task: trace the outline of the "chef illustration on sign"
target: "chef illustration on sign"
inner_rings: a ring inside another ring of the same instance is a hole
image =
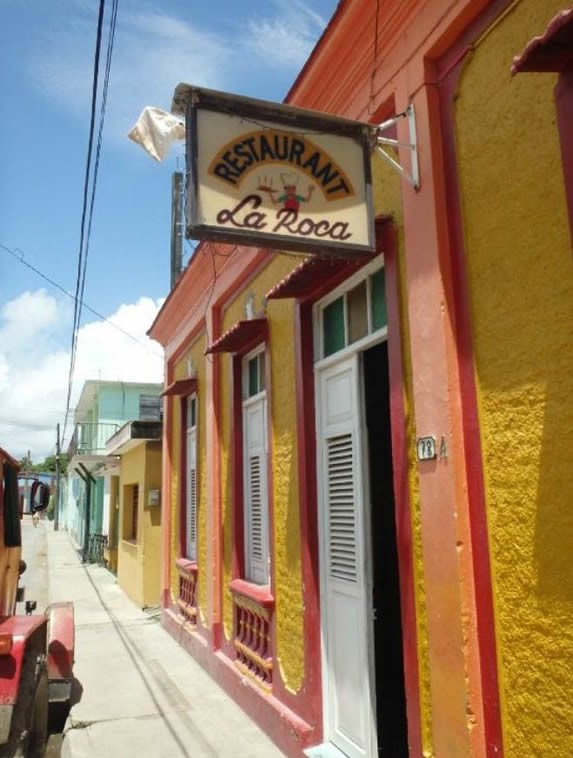
[[[306,196],[297,193],[297,187],[299,176],[295,173],[281,173],[281,181],[283,185],[284,193],[276,197],[280,190],[273,188],[271,179],[270,184],[266,183],[260,184],[257,189],[268,194],[273,204],[283,203],[283,210],[293,211],[297,215],[302,202],[309,202],[315,189],[314,185],[309,185]]]

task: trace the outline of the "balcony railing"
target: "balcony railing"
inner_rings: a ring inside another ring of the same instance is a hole
[[[105,455],[106,441],[118,431],[120,425],[112,423],[99,423],[83,422],[76,424],[68,449],[68,454],[71,458],[75,455]]]

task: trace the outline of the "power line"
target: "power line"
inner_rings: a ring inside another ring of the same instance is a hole
[[[31,270],[47,282],[71,299],[76,300],[75,296],[61,285],[49,277],[40,270],[27,261],[23,252],[20,248],[11,249],[0,241],[0,248],[10,254],[19,262]],[[157,357],[163,360],[163,356],[155,351],[148,345],[91,307],[82,300],[82,308],[89,311],[101,320],[131,339]]]
[[[86,229],[86,217],[88,210],[88,194],[95,125],[100,56],[105,5],[105,0],[100,0],[99,7],[94,60],[92,94],[89,135],[85,174],[79,250],[75,295],[74,314],[66,406],[66,414],[63,427],[62,444],[64,443],[67,426],[67,412],[70,406],[78,337],[87,267],[87,257],[97,181],[97,164],[94,170],[92,182],[90,207],[87,238],[84,252],[84,237]],[[114,0],[111,17],[106,64],[105,85],[100,112],[100,123],[98,135],[96,162],[99,165],[99,154],[105,114],[105,104],[107,100],[107,86],[109,82],[109,75],[117,10],[117,0]]]
[[[118,0],[112,0],[112,7],[108,40],[105,71],[100,110],[100,118],[93,177],[88,226],[85,249],[79,304],[78,327],[81,318],[81,314],[84,292],[90,241],[99,165],[102,142],[107,100],[109,82],[117,16],[118,4]]]

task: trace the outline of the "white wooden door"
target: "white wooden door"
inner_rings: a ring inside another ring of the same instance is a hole
[[[371,603],[366,600],[371,596],[367,567],[365,514],[361,460],[360,412],[358,385],[358,356],[354,356],[320,371],[318,375],[318,444],[321,541],[321,572],[323,643],[325,742],[330,742],[351,758],[376,755],[375,724],[372,713],[370,671]]]

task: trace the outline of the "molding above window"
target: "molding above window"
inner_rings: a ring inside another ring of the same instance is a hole
[[[514,57],[511,69],[512,74],[527,72],[563,72],[573,65],[573,9],[567,9],[558,13],[549,23],[544,33],[531,39],[519,56]]]
[[[268,323],[266,317],[243,320],[237,322],[226,332],[222,336],[207,347],[205,354],[224,353],[243,353],[254,347],[258,343],[266,340],[268,332]]]
[[[168,396],[185,396],[197,391],[197,378],[187,378],[185,379],[177,380],[171,383],[161,394],[163,397]]]
[[[323,258],[314,256],[306,259],[269,290],[266,295],[266,299],[285,299],[289,298],[306,299],[316,294],[318,290],[322,291],[326,284],[333,285],[350,275],[372,260],[372,256],[358,260]]]

